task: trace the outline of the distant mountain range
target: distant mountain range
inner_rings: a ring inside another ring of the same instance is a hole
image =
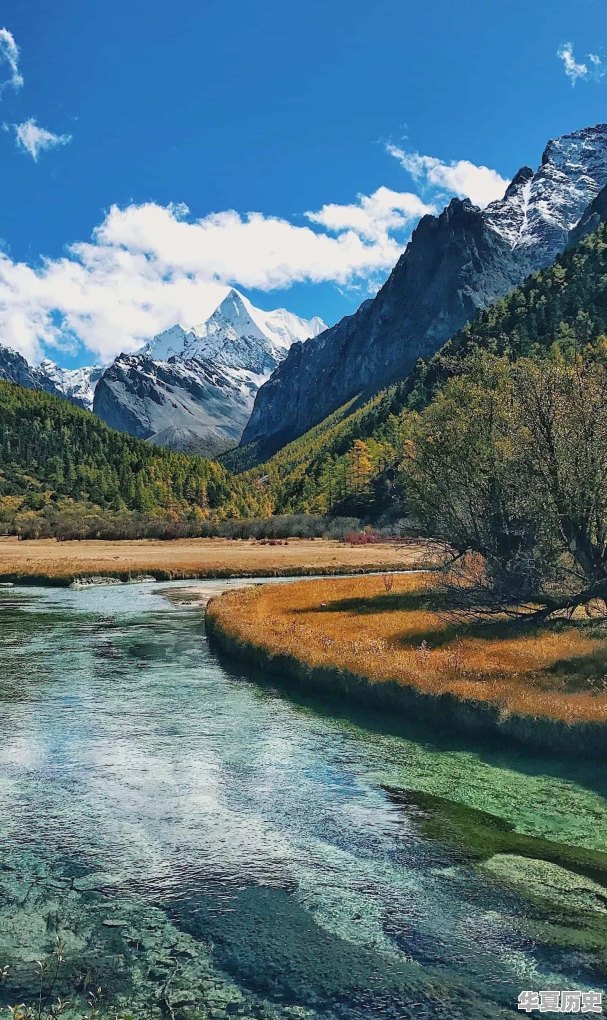
[[[252,415],[240,442],[249,448],[249,462],[260,462],[356,396],[365,397],[410,373],[418,358],[432,356],[442,344],[476,314],[521,282],[529,273],[552,263],[568,243],[569,235],[607,181],[607,124],[579,130],[548,143],[537,171],[523,166],[507,189],[504,198],[481,211],[466,200],[454,199],[440,215],[423,217],[402,256],[376,297],[364,303],[353,316],[347,317],[309,342],[294,344],[285,359],[258,392]]]
[[[46,359],[35,369],[18,353],[0,346],[0,378],[66,398],[78,406],[94,411],[102,420],[118,430],[169,448],[214,456],[237,444],[250,415],[256,392],[287,353],[292,343],[312,337],[327,328],[322,319],[305,320],[282,308],[268,312],[256,308],[245,296],[231,287],[210,317],[199,325],[186,329],[178,324],[156,335],[136,354],[122,354],[109,365],[66,370]]]
[[[11,382],[29,389],[45,392],[60,397],[65,396],[51,376],[40,367],[31,366],[23,356],[10,348],[0,346],[0,380]]]

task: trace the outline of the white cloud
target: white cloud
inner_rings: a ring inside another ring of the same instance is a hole
[[[436,212],[435,206],[426,204],[417,195],[410,193],[399,193],[382,186],[371,196],[358,195],[358,203],[346,205],[330,204],[324,205],[319,212],[309,212],[305,215],[310,221],[325,227],[328,231],[338,232],[347,229],[352,229],[368,240],[379,240],[384,232],[405,228],[412,221],[428,213]]]
[[[586,63],[578,63],[575,59],[571,42],[565,42],[557,51],[557,55],[562,61],[565,74],[574,87],[577,80],[587,80],[600,81],[605,74],[605,68],[602,60],[597,54],[589,53],[588,58],[590,66]]]
[[[9,77],[0,82],[0,94],[8,85],[16,89],[21,87],[24,81],[19,69],[19,49],[11,32],[5,28],[0,28],[0,65],[8,65]]]
[[[36,162],[40,152],[59,146],[68,144],[71,140],[71,135],[58,135],[39,126],[33,117],[19,124],[14,125],[15,132],[18,145],[28,152]]]
[[[591,76],[594,81],[600,81],[606,74],[607,70],[601,57],[596,54],[590,53],[588,56],[591,66]]]
[[[410,152],[391,144],[386,149],[415,180],[433,189],[463,197],[467,197],[476,205],[484,207],[495,199],[502,198],[509,181],[501,176],[498,172],[483,165],[478,166],[467,160],[454,161],[447,163],[435,157],[420,154],[416,152]]]
[[[297,225],[287,220],[255,212],[243,215],[231,210],[192,220],[185,206],[163,206],[153,203],[111,208],[90,241],[73,244],[64,257],[45,261],[38,267],[16,262],[0,252],[0,343],[14,347],[35,361],[47,346],[62,348],[76,337],[97,357],[107,360],[123,350],[134,350],[158,331],[178,321],[187,326],[209,315],[223,295],[225,286],[232,285],[267,290],[286,287],[298,281],[350,284],[371,279],[393,266],[404,247],[407,228],[429,207],[414,195],[381,189],[369,196],[359,195],[356,204],[326,205],[318,212],[306,213],[310,225]]]

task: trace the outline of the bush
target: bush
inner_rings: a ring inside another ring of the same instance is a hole
[[[47,503],[42,509],[34,510],[25,499],[20,498],[16,500],[0,502],[0,534],[17,536],[22,539],[55,538],[60,541],[91,539],[106,540],[130,540],[141,538],[168,540],[180,538],[218,538],[273,541],[276,545],[290,538],[321,538],[342,539],[345,533],[359,527],[361,522],[353,518],[335,518],[302,514],[271,517],[216,520],[201,519],[194,513],[160,512],[148,514],[127,510],[105,511],[92,504],[65,500]]]
[[[362,545],[382,543],[386,541],[386,537],[378,532],[371,529],[366,529],[362,531],[351,531],[346,533],[343,537],[343,541],[350,545]]]

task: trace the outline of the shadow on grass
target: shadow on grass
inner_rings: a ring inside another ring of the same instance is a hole
[[[417,646],[424,640],[430,649],[442,647],[459,638],[473,637],[488,640],[502,639],[517,636],[532,636],[557,626],[561,621],[534,626],[524,623],[521,619],[497,620],[467,616],[461,614],[452,619],[447,615],[457,612],[449,593],[435,590],[431,592],[420,591],[383,593],[373,596],[342,599],[310,607],[293,610],[294,615],[346,613],[374,616],[386,613],[411,612],[422,612],[435,614],[437,625],[408,631],[402,635],[401,643],[407,646]]]
[[[436,625],[409,630],[394,639],[406,647],[418,647],[424,641],[429,649],[441,649],[457,640],[469,638],[490,641],[533,638],[574,629],[586,637],[607,639],[607,629],[595,620],[575,621],[560,619],[531,624],[524,617],[501,619],[468,615],[458,610],[448,591],[426,591],[394,592],[368,596],[335,600],[319,605],[293,610],[293,615],[350,613],[365,616],[375,616],[383,613],[422,612],[435,614]],[[607,673],[607,643],[604,652],[600,650],[587,656],[559,660],[548,672],[558,675],[579,669],[582,677],[593,677]]]
[[[605,648],[600,648],[586,654],[560,659],[544,670],[544,674],[548,677],[559,682],[566,691],[573,692],[584,690],[591,693],[606,695],[607,691],[607,642]]]
[[[363,615],[373,615],[384,612],[423,611],[447,612],[451,607],[446,593],[434,591],[431,593],[422,591],[389,592],[363,597],[346,598],[295,610],[295,614],[321,613],[357,613]]]

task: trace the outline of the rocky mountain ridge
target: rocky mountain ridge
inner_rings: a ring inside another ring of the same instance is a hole
[[[513,250],[525,251],[532,269],[542,268],[551,263],[567,244],[569,236],[587,207],[607,182],[607,124],[598,124],[550,141],[544,150],[540,165],[536,171],[527,166],[518,171],[507,189],[503,199],[492,203],[484,209],[484,218],[489,225],[508,240]]]
[[[48,359],[44,359],[39,366],[39,371],[54,384],[59,393],[75,404],[92,411],[95,387],[104,371],[104,366],[99,365],[87,366],[75,369],[65,369]]]
[[[377,295],[363,304],[358,311],[304,344],[296,343],[256,396],[252,416],[243,434],[241,445],[254,444],[254,460],[263,459],[319,422],[354,396],[365,396],[408,374],[420,357],[430,357],[452,335],[481,310],[516,286],[531,272],[550,264],[568,242],[570,233],[607,181],[607,124],[578,130],[548,143],[537,171],[525,166],[514,177],[503,198],[481,211],[466,200],[454,199],[441,214],[425,216],[414,231],[403,255]]]
[[[0,345],[0,380],[14,383],[29,389],[39,390],[57,396],[64,396],[58,388],[52,378],[41,369],[30,365],[24,357],[13,349]]]
[[[96,386],[93,407],[94,412],[112,427],[163,446],[214,456],[237,444],[251,413],[257,390],[283,358],[294,341],[316,335],[326,327],[320,319],[305,320],[283,309],[266,312],[257,308],[234,288],[230,288],[211,316],[200,325],[185,329],[178,324],[160,333],[134,355],[121,355],[105,370]]]
[[[104,373],[96,388],[94,400],[94,412],[111,427],[161,446],[214,457],[237,443],[250,414],[258,384],[243,371],[239,381],[235,372],[230,373],[211,360],[191,359],[183,361],[172,355],[167,361],[156,361],[144,354],[119,356]]]

